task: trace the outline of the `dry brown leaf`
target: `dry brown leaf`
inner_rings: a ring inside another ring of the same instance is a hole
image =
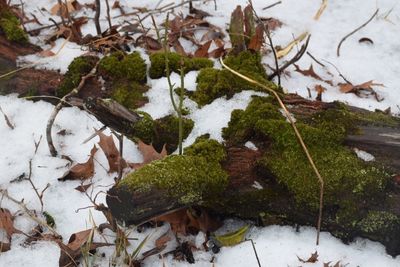
[[[316,100],[321,101],[322,101],[322,94],[327,90],[326,88],[319,84],[315,85],[314,89],[317,93],[317,95]]]
[[[190,14],[194,14],[196,18],[202,19],[203,18],[207,16],[209,16],[211,15],[207,12],[194,8],[191,5],[189,10]]]
[[[143,162],[141,163],[130,163],[128,164],[131,168],[136,169],[138,169],[151,162],[155,160],[158,160],[163,158],[167,156],[167,153],[166,146],[164,145],[161,152],[159,153],[156,151],[152,145],[148,145],[143,142],[140,139],[138,143],[138,148],[142,154],[143,156]]]
[[[319,256],[317,251],[313,252],[315,253],[312,253],[310,257],[306,260],[301,259],[299,256],[297,256],[298,260],[303,263],[314,263],[318,261],[318,258]]]
[[[333,82],[329,80],[325,80],[322,78],[317,74],[315,73],[312,63],[309,68],[310,69],[305,70],[301,70],[299,66],[297,64],[293,64],[295,67],[295,71],[300,73],[306,76],[312,77],[320,81],[326,82],[328,84],[332,86],[333,86]]]
[[[57,179],[60,181],[71,180],[84,180],[89,178],[93,176],[94,174],[94,156],[97,151],[98,150],[96,146],[94,145],[92,149],[91,148],[90,156],[87,162],[83,163],[79,163],[75,165],[61,177]]]
[[[0,229],[2,229],[6,232],[7,238],[10,242],[11,238],[11,236],[15,233],[22,233],[21,231],[13,227],[13,217],[9,210],[4,208],[0,208]]]
[[[184,208],[176,211],[159,216],[153,219],[156,221],[168,222],[170,225],[172,231],[177,234],[179,233],[185,235],[187,234],[187,226],[189,222],[189,219],[187,215],[187,209]]]
[[[166,233],[161,236],[155,241],[155,245],[157,249],[161,250],[165,248],[166,247],[166,243],[170,241],[171,239],[170,234],[169,236],[169,231],[166,232]]]
[[[173,43],[173,46],[175,50],[177,53],[182,55],[187,56],[187,54],[180,42],[181,41],[177,40]]]
[[[76,187],[74,189],[80,192],[82,192],[82,193],[87,191],[87,189],[94,183],[88,183],[90,184],[83,185],[83,184]]]
[[[68,0],[66,6],[65,3],[63,3],[61,5],[57,3],[51,8],[50,13],[53,15],[60,15],[61,12],[62,17],[67,18],[68,18],[67,10],[67,8],[69,13],[80,10],[82,6],[80,5],[78,1],[74,0]]]
[[[43,57],[50,57],[55,55],[55,53],[50,50],[52,49],[46,49],[48,50],[44,50],[39,53],[40,56]]]
[[[260,51],[264,41],[264,27],[262,24],[258,24],[260,25],[257,25],[255,34],[250,40],[248,47],[248,49],[255,51]]]
[[[136,41],[136,46],[143,46],[148,49],[157,51],[161,49],[162,49],[162,45],[155,39],[149,36],[142,34],[144,35],[139,36]]]
[[[101,132],[99,132],[98,135],[100,139],[98,143],[100,147],[103,151],[106,157],[109,164],[109,173],[115,172],[119,171],[120,165],[123,169],[127,167],[127,165],[124,159],[120,157],[120,154],[114,142],[112,135],[108,136]]]
[[[353,93],[358,96],[361,97],[367,97],[371,95],[375,97],[378,102],[379,102],[383,100],[376,92],[372,87],[375,86],[384,87],[384,84],[376,83],[375,83],[371,80],[358,85],[355,85],[347,83],[340,83],[339,86],[341,92],[346,93]]]
[[[261,18],[261,21],[263,21],[265,26],[266,26],[269,31],[271,32],[278,28],[280,28],[283,24],[280,20],[273,18]]]
[[[88,229],[83,231],[72,234],[67,245],[63,244],[59,239],[54,241],[60,246],[61,252],[59,260],[59,266],[72,266],[76,265],[75,260],[82,256],[82,247],[88,243],[89,241],[90,245],[89,250],[93,250],[99,247],[113,245],[108,243],[100,243],[92,242],[92,237],[93,237],[92,233],[93,229]]]
[[[219,58],[223,56],[224,54],[225,56],[226,50],[224,47],[225,46],[220,46],[222,47],[219,47],[213,50],[209,53],[209,57],[215,58]]]
[[[0,252],[5,252],[10,250],[11,248],[11,244],[9,243],[0,242]]]
[[[208,57],[208,51],[211,45],[212,41],[211,39],[210,41],[208,41],[201,46],[195,51],[194,56],[195,57]]]

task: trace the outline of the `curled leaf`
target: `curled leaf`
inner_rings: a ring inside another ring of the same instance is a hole
[[[237,230],[226,234],[224,235],[218,235],[220,236],[215,235],[213,238],[218,242],[220,246],[234,246],[240,243],[244,240],[246,234],[250,226],[246,225]]]

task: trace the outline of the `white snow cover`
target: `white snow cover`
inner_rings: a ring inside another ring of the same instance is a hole
[[[340,100],[352,105],[372,110],[391,108],[393,113],[400,114],[400,37],[400,7],[396,0],[342,0],[328,1],[328,7],[317,22],[313,18],[321,4],[321,0],[282,0],[280,4],[263,12],[262,8],[276,1],[252,0],[259,16],[276,18],[283,22],[283,26],[272,33],[274,44],[283,47],[305,31],[312,35],[308,51],[325,65],[325,69],[314,62],[309,56],[305,55],[298,63],[301,69],[307,69],[312,63],[316,72],[324,79],[332,80],[335,85],[342,81],[335,69],[327,61],[333,63],[346,78],[357,84],[371,80],[386,85],[375,89],[384,101],[378,102],[372,97],[363,100],[352,94],[342,94],[338,88],[295,72],[293,66],[288,69],[288,74],[282,76],[282,85],[289,91],[308,97],[308,86],[315,99],[314,85],[321,84],[328,89],[322,96],[323,101]],[[57,229],[66,243],[71,234],[92,227],[91,216],[96,225],[106,222],[104,216],[93,208],[77,210],[91,205],[87,197],[73,188],[81,184],[77,181],[58,182],[58,178],[69,168],[68,161],[50,156],[45,138],[46,123],[54,106],[41,101],[34,103],[12,96],[0,96],[0,106],[15,127],[12,131],[0,115],[0,189],[7,189],[10,196],[25,202],[30,209],[40,210],[40,202],[28,181],[9,182],[29,171],[28,161],[32,160],[32,181],[40,192],[49,182],[50,186],[44,194],[44,209],[54,217]],[[392,258],[386,254],[382,245],[361,239],[347,246],[327,233],[322,233],[319,247],[315,245],[316,230],[312,228],[301,227],[298,232],[292,227],[271,226],[263,228],[252,227],[246,237],[253,239],[262,266],[322,266],[323,261],[333,264],[338,261],[347,266],[400,266],[400,257]],[[103,126],[95,118],[76,108],[64,108],[57,117],[53,130],[54,141],[58,151],[78,162],[86,162],[90,150],[98,141],[97,137],[85,144],[81,143],[97,128]],[[221,98],[199,109],[193,101],[185,99],[184,105],[191,111],[188,117],[195,121],[195,127],[184,143],[185,147],[192,144],[197,137],[208,132],[212,138],[222,141],[221,129],[227,125],[232,110],[245,108],[255,93],[246,90],[230,99]],[[24,244],[25,236],[14,233],[10,252],[0,253],[0,266],[18,267],[23,266],[58,266],[59,248],[54,243],[42,241],[28,246]],[[224,248],[216,255],[202,251],[193,252],[197,263],[191,266],[212,266],[211,259],[215,255],[215,266],[258,266],[250,242],[245,242],[237,246]],[[18,59],[21,66],[34,63],[36,67],[58,70],[64,74],[74,57],[87,53],[87,49],[59,38],[52,49],[56,56],[43,58],[38,55],[29,55]],[[147,112],[157,119],[174,112],[170,103],[167,83],[165,78],[155,80],[149,79],[148,84],[151,88],[147,94],[150,102],[140,109]],[[224,29],[228,26],[230,14],[236,5],[247,5],[247,0],[217,1],[217,11],[213,2],[195,2],[194,6],[213,15],[206,20]],[[95,156],[94,194],[100,191],[106,191],[113,183],[116,174],[107,174],[108,162],[100,149]],[[33,0],[24,2],[24,9],[27,14],[34,13],[41,23],[47,24],[50,17],[58,22],[58,16],[51,16],[48,11],[58,0]],[[130,237],[140,239],[132,242],[129,251],[133,251],[139,242],[151,234],[142,251],[153,248],[155,240],[168,230],[168,224],[154,229],[148,229],[141,233],[131,229]],[[128,12],[135,11],[134,7],[155,8],[158,3],[162,6],[174,1],[121,0],[120,4]],[[110,266],[114,247],[99,248],[97,255],[91,259],[94,266]],[[156,255],[145,260],[144,266],[187,266],[188,262],[176,262],[170,255],[161,261]],[[340,58],[336,56],[336,47],[344,36],[362,24],[375,12],[376,8],[380,10],[378,16],[367,26],[346,40],[342,45]],[[134,143],[124,140],[124,157],[132,162],[140,162],[142,157]],[[27,234],[36,224],[26,215],[16,215],[14,226]],[[31,37],[31,41],[45,49],[51,48],[43,42],[54,30],[49,28],[36,37]],[[185,76],[185,88],[192,91],[197,87],[195,81],[198,72],[192,71]],[[316,250],[320,260],[314,264],[301,264],[296,257],[307,258]],[[119,17],[119,9],[110,9],[114,25],[136,17]],[[21,209],[15,204],[4,198],[0,202],[2,208],[7,208],[13,213]],[[224,229],[234,230],[246,223],[236,220],[225,221]],[[93,19],[81,28],[83,34],[96,34]],[[205,236],[201,234],[188,238],[200,248]],[[76,16],[95,16],[90,9],[84,8]],[[105,8],[101,8],[101,28],[106,30]],[[357,41],[363,37],[367,37],[374,41],[373,45],[361,44]],[[297,47],[280,61],[281,65],[296,53]],[[273,67],[273,59],[269,55],[264,57],[263,62]],[[193,46],[188,42],[181,42],[186,51],[193,51]],[[113,243],[114,234],[106,231],[104,238]],[[175,13],[187,14],[189,9],[185,7],[175,9]],[[159,25],[165,18],[165,14],[154,16]],[[171,80],[179,85],[179,76],[172,73]],[[26,25],[28,30],[34,29],[40,25],[32,23]],[[148,17],[143,23],[145,27],[153,27]],[[172,240],[165,251],[173,249],[176,243]],[[43,136],[36,155],[34,142],[38,142]],[[105,202],[105,194],[99,194],[98,202]],[[78,0],[81,4],[92,3],[92,0]],[[64,129],[68,133],[64,136],[56,134]],[[20,0],[12,0],[11,4],[20,4]],[[97,234],[95,240],[105,242]],[[143,56],[145,51],[138,49]]]

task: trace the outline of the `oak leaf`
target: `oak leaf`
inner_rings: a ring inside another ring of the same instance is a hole
[[[312,253],[310,257],[306,260],[303,259],[298,256],[297,257],[300,262],[305,263],[314,263],[318,261],[318,258],[319,256],[317,251],[313,252],[315,253]]]
[[[369,80],[371,81],[368,81],[358,85],[354,85],[349,83],[340,83],[339,86],[341,92],[346,93],[353,93],[358,96],[361,97],[367,97],[370,95],[374,96],[378,102],[382,101],[383,100],[376,92],[372,87],[375,86],[384,87],[384,84],[376,83],[373,82],[373,80]]]
[[[128,164],[131,168],[136,169],[138,169],[151,162],[155,160],[158,160],[163,158],[167,156],[167,153],[166,146],[164,145],[161,152],[159,153],[156,151],[152,145],[148,145],[143,142],[140,139],[138,143],[138,148],[140,151],[143,157],[143,162],[141,163],[130,163]]]
[[[210,41],[208,41],[202,45],[195,51],[194,56],[197,57],[208,57],[208,51],[211,45],[212,41],[211,39]]]
[[[21,231],[13,227],[13,217],[9,210],[4,208],[0,208],[0,229],[2,229],[6,232],[7,238],[10,242],[11,238],[11,236],[15,233],[22,233]]]
[[[119,169],[121,166],[123,170],[127,165],[124,159],[120,157],[120,153],[117,148],[114,142],[112,135],[108,136],[101,132],[99,132],[98,135],[100,139],[98,143],[100,147],[103,151],[106,157],[109,164],[109,173],[115,172],[119,171]]]
[[[91,150],[89,158],[85,163],[79,163],[71,167],[71,169],[66,172],[62,177],[58,178],[59,181],[72,180],[84,180],[89,178],[93,176],[94,174],[94,156],[98,149],[96,148],[95,144]]]
[[[297,64],[293,64],[295,67],[295,71],[300,73],[304,75],[305,76],[312,77],[318,80],[325,82],[330,85],[333,86],[333,82],[329,80],[326,80],[322,78],[315,72],[312,63],[309,68],[310,69],[304,70],[300,69],[300,68]]]

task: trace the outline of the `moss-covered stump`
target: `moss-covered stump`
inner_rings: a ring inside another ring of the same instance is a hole
[[[141,122],[137,123],[134,127],[135,132],[134,136],[131,136],[132,139],[138,138],[144,142],[148,144],[152,143],[156,150],[161,151],[164,145],[166,145],[167,152],[170,153],[174,152],[178,146],[179,126],[179,122],[178,117],[171,115],[155,120],[153,120],[149,114],[142,113],[143,119]],[[186,118],[183,118],[183,140],[187,138],[194,126],[194,122],[190,119]]]
[[[400,169],[395,161],[386,161],[388,150],[395,159],[399,158],[400,145],[397,140],[400,129],[400,120],[383,114],[363,111],[345,106],[339,103],[326,103],[306,101],[297,97],[290,96],[284,101],[293,104],[290,108],[297,120],[297,125],[325,181],[324,214],[322,228],[345,241],[349,241],[359,236],[380,242],[386,246],[388,253],[395,255],[400,254],[400,188],[392,176],[400,173]],[[222,130],[227,146],[222,146],[215,141],[199,138],[195,144],[185,150],[186,156],[200,158],[212,164],[219,162],[229,177],[220,193],[215,192],[190,203],[204,206],[220,214],[255,220],[264,224],[316,225],[318,210],[319,184],[289,124],[274,99],[270,97],[255,97],[246,109],[234,111],[227,128]],[[118,191],[119,196],[123,196],[123,207],[129,206],[133,222],[140,222],[139,218],[149,218],[188,204],[178,200],[182,196],[186,196],[185,186],[174,184],[169,187],[161,187],[153,182],[152,178],[149,178],[149,186],[143,194],[137,191]],[[360,159],[352,149],[353,144],[364,145],[369,153],[368,144],[374,148],[375,161],[367,162]],[[257,146],[258,150],[253,150],[243,146],[249,140]],[[148,169],[149,176],[159,177],[163,175],[154,169]],[[131,180],[138,185],[143,185],[143,181]],[[380,141],[380,150],[372,143]],[[121,189],[119,184],[111,193]],[[164,199],[161,194],[168,196],[164,204]],[[196,167],[209,168],[200,164]],[[204,173],[197,170],[200,176]]]
[[[155,79],[162,78],[160,77],[166,76],[166,67],[165,62],[167,57],[168,59],[170,72],[174,72],[179,74],[182,67],[185,73],[195,70],[199,70],[203,68],[213,68],[213,62],[206,58],[189,58],[173,52],[162,52],[160,53],[155,53],[150,56],[151,65],[149,70],[149,74],[150,78]]]
[[[116,219],[130,223],[139,224],[152,218],[156,215],[194,204],[200,204],[213,195],[218,195],[224,190],[228,180],[227,175],[217,161],[207,161],[205,158],[197,156],[185,156],[171,155],[162,160],[155,161],[130,174],[110,190],[107,199],[107,203]]]
[[[200,72],[197,78],[197,90],[188,96],[197,103],[200,107],[210,103],[215,99],[224,96],[231,98],[236,93],[246,90],[264,91],[263,89],[243,80],[225,69],[220,70],[212,68],[203,68]],[[224,61],[226,65],[253,79],[274,89],[278,90],[277,86],[272,82],[267,80],[267,74],[261,62],[261,58],[260,54],[248,51],[244,51],[235,56],[233,55],[227,57]]]

